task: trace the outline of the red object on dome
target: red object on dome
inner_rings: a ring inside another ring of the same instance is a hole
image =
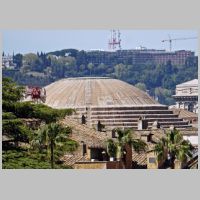
[[[33,99],[40,99],[41,97],[41,89],[38,87],[33,87],[31,93],[32,100]]]

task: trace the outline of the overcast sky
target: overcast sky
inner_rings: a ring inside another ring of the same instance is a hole
[[[40,51],[47,52],[69,48],[73,48],[81,50],[85,50],[98,49],[108,50],[108,42],[110,35],[110,30],[61,30],[53,31],[55,30],[41,31],[22,31],[10,30],[8,31],[3,31],[3,49],[6,54],[18,53],[22,53],[22,54],[31,52],[35,53]],[[120,30],[121,34],[121,43],[122,49],[133,49],[142,46],[149,48],[162,49],[169,50],[169,42],[160,42],[164,39],[168,39],[168,34],[173,38],[198,37],[198,32],[194,30]],[[185,40],[173,41],[172,46],[172,50],[182,50],[180,49],[191,50],[197,52],[198,43],[197,39],[191,39],[189,40]]]

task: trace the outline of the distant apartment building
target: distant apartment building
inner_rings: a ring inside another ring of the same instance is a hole
[[[171,52],[156,53],[153,55],[153,59],[156,64],[165,64],[170,60],[173,65],[184,65],[186,61],[187,58],[190,57],[195,57],[195,56],[194,52],[190,51],[182,50],[179,51]]]
[[[121,50],[113,51],[105,51],[95,50],[86,52],[85,57],[85,61],[86,63],[90,63],[90,62],[96,65],[103,63],[106,65],[110,65],[122,63],[125,64],[131,64],[129,65],[136,64],[144,64],[148,62],[156,64],[166,64],[169,60],[174,65],[183,65],[185,64],[187,59],[190,58],[197,60],[197,56],[195,56],[195,53],[191,51],[181,50],[177,51],[169,52],[165,50],[147,49],[142,49]]]

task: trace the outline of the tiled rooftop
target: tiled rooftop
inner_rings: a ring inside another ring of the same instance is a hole
[[[179,86],[177,87],[187,86],[191,86],[195,85],[198,86],[198,79],[194,79],[180,84],[176,86]]]
[[[144,153],[138,153],[134,151],[133,150],[132,156],[132,160],[133,168],[146,168],[147,166],[147,155],[144,151]]]
[[[72,133],[71,138],[80,143],[83,142],[90,147],[103,147],[105,143],[105,141],[109,138],[107,134],[103,132],[99,132],[94,130],[83,124],[81,124],[77,121],[69,117],[66,117],[63,121],[62,119],[62,124],[67,125],[65,126],[70,126],[72,129]]]
[[[172,108],[171,110],[172,110],[174,114],[177,114],[179,118],[197,118],[198,116],[199,115],[193,112],[188,111],[183,109]]]

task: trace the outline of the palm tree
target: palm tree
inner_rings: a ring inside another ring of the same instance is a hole
[[[165,160],[166,158],[166,153],[168,154],[170,167],[173,168],[174,168],[174,163],[176,158],[177,159],[181,161],[185,161],[187,158],[188,157],[192,157],[192,150],[193,148],[190,142],[183,139],[183,137],[178,130],[174,129],[173,131],[168,132],[165,138],[162,138],[160,142],[156,144],[154,150],[157,155],[157,159],[160,160]]]
[[[47,153],[50,154],[50,158],[51,168],[53,169],[54,167],[55,157],[54,153],[55,149],[62,151],[66,150],[67,141],[69,140],[68,137],[71,132],[71,128],[68,127],[66,128],[57,123],[50,123],[52,124],[45,125],[38,130],[36,139],[34,141],[34,145],[38,147],[39,147],[40,150],[45,149],[47,149]]]
[[[117,150],[117,146],[115,142],[111,139],[108,139],[107,142],[107,148],[108,156],[109,154],[110,158],[114,158],[116,155]]]
[[[139,139],[135,139],[132,137],[132,133],[130,129],[125,130],[117,129],[116,131],[118,136],[117,136],[116,140],[111,139],[107,140],[107,151],[110,156],[115,157],[116,157],[118,161],[121,161],[126,151],[127,146],[131,146],[137,152],[144,151],[146,148],[146,143],[143,141]]]

